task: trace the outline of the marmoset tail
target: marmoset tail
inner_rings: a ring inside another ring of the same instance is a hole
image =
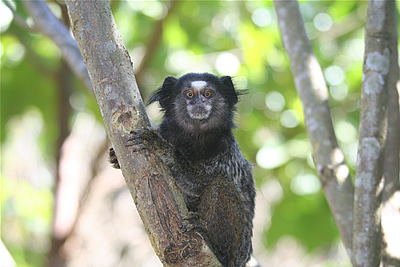
[[[255,191],[251,165],[244,157],[233,134],[235,105],[237,104],[239,93],[235,89],[230,76],[219,77],[208,73],[189,73],[177,79],[173,77],[167,77],[162,85],[150,99],[148,103],[159,102],[165,114],[157,132],[151,129],[138,130],[131,140],[131,144],[141,144],[140,148],[145,148],[154,152],[170,169],[184,198],[192,219],[188,220],[187,229],[195,228],[200,231],[223,266],[239,267],[244,266],[250,258],[252,251],[252,232],[253,224]],[[115,156],[111,163],[118,164]]]

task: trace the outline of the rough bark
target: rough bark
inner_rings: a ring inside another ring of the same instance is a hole
[[[379,266],[381,259],[381,204],[383,184],[383,169],[386,134],[386,119],[390,71],[391,51],[394,22],[393,13],[395,7],[393,0],[387,1],[369,1],[367,12],[365,47],[362,88],[358,151],[355,182],[353,230],[353,266]]]
[[[48,7],[44,0],[29,0],[23,2],[26,9],[31,16],[35,24],[35,28],[49,38],[58,46],[61,51],[63,58],[70,68],[73,73],[82,81],[89,90],[92,90],[92,85],[78,47],[75,41],[70,34],[68,29],[61,21],[57,19]]]
[[[184,232],[179,228],[182,224],[182,218],[187,215],[187,210],[182,197],[176,187],[168,169],[151,151],[134,152],[125,144],[132,130],[150,126],[149,121],[137,87],[130,58],[120,38],[107,1],[67,1],[67,2],[72,28],[90,76],[95,94],[101,110],[107,133],[117,154],[121,169],[131,194],[154,249],[163,264],[167,266],[181,265],[196,266],[219,266],[218,261],[199,234],[195,232]]]
[[[353,206],[353,188],[348,168],[344,161],[344,156],[339,147],[334,133],[328,100],[328,93],[321,69],[314,55],[304,27],[304,23],[300,12],[298,3],[294,0],[288,1],[283,1],[275,0],[274,3],[277,15],[283,43],[288,54],[297,90],[302,103],[305,115],[304,117],[308,135],[312,146],[312,152],[316,168],[326,196],[329,205],[337,225],[348,254],[351,258],[352,252],[352,228]]]

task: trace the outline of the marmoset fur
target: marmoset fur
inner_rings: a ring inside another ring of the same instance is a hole
[[[191,215],[184,227],[190,230],[194,228],[201,232],[212,250],[223,266],[236,267],[246,266],[252,252],[252,233],[255,202],[255,191],[251,165],[244,157],[233,134],[235,106],[241,93],[235,90],[230,76],[219,77],[208,73],[189,73],[177,79],[173,77],[167,77],[162,85],[150,99],[149,103],[158,102],[165,114],[157,132],[151,129],[136,130],[128,144],[138,150],[148,149],[156,154],[170,169],[183,196],[188,209]],[[111,151],[111,162],[118,168],[117,158]]]

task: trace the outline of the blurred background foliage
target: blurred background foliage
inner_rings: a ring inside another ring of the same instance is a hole
[[[248,94],[242,96],[238,109],[236,120],[239,127],[235,132],[243,152],[254,165],[254,172],[258,191],[254,242],[255,256],[260,263],[271,266],[350,266],[316,174],[305,129],[301,104],[296,92],[288,60],[281,42],[272,1],[179,1],[172,4],[164,1],[111,1],[111,6],[118,29],[131,56],[140,90],[145,101],[162,83],[167,75],[179,76],[188,72],[210,72],[220,75],[232,75],[238,89],[248,89]],[[0,7],[1,35],[0,51],[1,63],[1,209],[2,241],[19,266],[45,266],[51,246],[55,188],[63,143],[72,134],[103,123],[94,96],[74,77],[69,73],[62,60],[60,51],[53,42],[38,32],[21,27],[8,7],[2,1]],[[367,1],[300,1],[301,9],[314,52],[321,65],[330,93],[330,104],[337,136],[353,175],[356,157],[360,94],[364,45],[364,30]],[[65,6],[49,0],[48,5],[57,17],[65,21]],[[16,9],[19,17],[26,18],[28,25],[33,25],[21,2],[8,0]],[[148,114],[156,124],[161,117],[157,106],[148,106]],[[100,154],[97,169],[108,168],[104,150]],[[85,163],[86,154],[75,156]],[[82,199],[86,197],[92,191],[82,192]],[[70,86],[63,91],[66,79]],[[84,117],[86,123],[78,123]]]

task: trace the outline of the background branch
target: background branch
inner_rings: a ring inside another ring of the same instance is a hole
[[[169,2],[169,7],[166,15],[162,18],[157,21],[155,25],[152,33],[147,43],[146,50],[142,60],[135,74],[136,79],[140,88],[141,83],[143,75],[145,71],[148,66],[151,59],[151,55],[155,53],[156,50],[159,46],[162,39],[163,33],[163,25],[165,22],[173,12],[176,6],[179,2],[173,0]]]
[[[399,89],[400,91],[399,78],[398,53],[397,47],[398,45],[397,13],[394,7],[394,20],[392,41],[391,50],[393,53],[391,54],[390,71],[388,98],[388,107],[387,118],[388,122],[387,129],[387,137],[386,142],[391,145],[385,146],[385,161],[384,166],[385,190],[388,196],[392,195],[395,191],[400,189],[399,178],[399,168],[400,134],[400,123],[399,100]]]
[[[381,237],[381,201],[383,185],[383,160],[386,135],[386,126],[387,98],[388,94],[392,39],[394,23],[393,12],[395,8],[394,1],[369,1],[367,12],[363,73],[358,152],[356,169],[353,226],[353,265],[358,266],[378,266],[380,262],[380,257]]]
[[[2,2],[10,9],[13,14],[14,18],[13,17],[14,22],[24,29],[30,31],[36,31],[36,29],[31,27],[26,21],[16,10],[13,4],[8,0],[3,0]]]
[[[311,142],[314,161],[329,205],[338,227],[344,244],[350,257],[352,254],[351,249],[352,245],[352,218],[353,188],[348,168],[344,161],[344,157],[343,153],[338,146],[336,138],[334,133],[328,100],[328,93],[321,69],[314,55],[304,27],[304,23],[300,12],[298,3],[294,0],[288,1],[283,1],[275,0],[274,3],[277,15],[283,43],[288,54],[296,86],[297,91],[300,97],[305,115],[304,117],[308,135]]]
[[[143,103],[134,78],[132,64],[115,25],[108,2],[104,1],[95,2],[89,1],[67,1],[72,28],[92,81],[95,94],[101,110],[107,133],[112,143],[118,157],[122,172],[155,251],[162,262],[167,265],[182,264],[190,262],[195,265],[217,266],[219,262],[200,236],[196,232],[181,233],[182,218],[187,212],[185,204],[181,195],[175,185],[168,169],[155,155],[146,150],[137,153],[125,145],[131,130],[150,126]],[[186,241],[184,249],[180,247],[182,241]]]
[[[400,125],[399,102],[399,90],[400,90],[398,58],[397,43],[397,28],[395,23],[392,47],[390,78],[389,83],[389,92],[387,120],[388,121],[386,143],[385,150],[384,175],[385,179],[384,186],[384,192],[382,202],[382,228],[383,234],[382,261],[385,266],[400,266],[400,255],[399,244],[400,228],[398,227],[400,224],[400,194],[399,173]],[[396,10],[394,10],[396,16]]]
[[[34,1],[23,1],[25,8],[32,17],[35,24],[35,29],[37,29],[53,41],[60,49],[64,59],[72,71],[85,85],[90,90],[92,90],[92,86],[84,63],[78,47],[75,40],[72,37],[68,29],[61,21],[57,19],[48,7],[44,0],[38,0]]]
[[[21,30],[18,24],[13,22],[8,30],[9,32],[13,34],[24,47],[25,49],[25,55],[30,64],[37,70],[38,70],[42,73],[47,77],[49,77],[53,79],[56,79],[56,75],[55,70],[48,66],[43,58],[39,56],[33,47],[33,42],[31,36],[24,34]]]
[[[400,230],[398,226],[400,225],[400,195],[399,172],[400,128],[399,95],[400,86],[399,79],[398,52],[397,48],[398,44],[397,10],[397,9],[395,7],[392,12],[394,13],[394,18],[393,33],[391,47],[392,54],[391,54],[389,86],[388,96],[387,129],[384,162],[384,190],[382,202],[382,260],[383,266],[400,266],[400,252],[398,242],[399,242]]]

